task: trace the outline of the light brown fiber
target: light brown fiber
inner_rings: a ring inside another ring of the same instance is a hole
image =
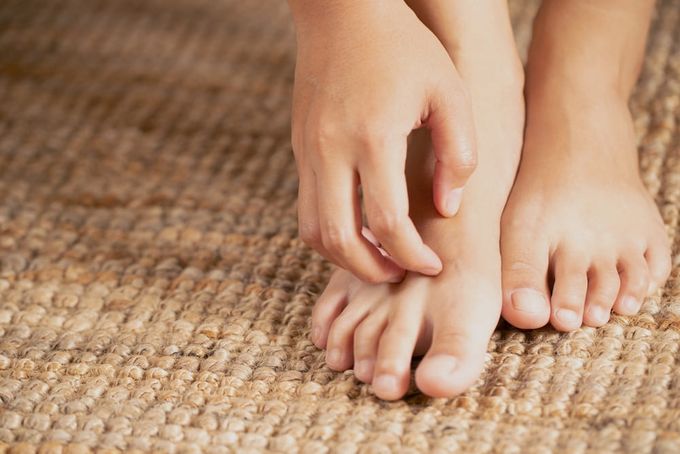
[[[428,399],[412,389],[403,401],[381,402],[349,373],[334,373],[324,365],[324,354],[309,342],[310,310],[329,277],[330,266],[297,239],[296,208],[297,179],[289,139],[294,37],[284,0],[1,0],[0,5],[0,453],[174,452],[387,453],[680,453],[680,236],[680,1],[661,0],[652,29],[642,76],[631,104],[636,120],[642,173],[661,210],[674,246],[674,271],[664,290],[646,300],[638,317],[615,317],[605,327],[560,334],[548,328],[522,332],[502,324],[489,343],[485,372],[472,389],[455,399]],[[514,1],[511,12],[523,56],[530,36],[536,1]]]

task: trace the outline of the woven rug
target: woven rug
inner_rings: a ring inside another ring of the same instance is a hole
[[[650,37],[645,67],[633,101],[644,181],[657,200],[674,243],[676,269],[662,293],[647,299],[638,317],[614,317],[606,327],[559,334],[550,329],[519,331],[502,324],[489,343],[485,372],[472,389],[455,399],[430,399],[412,389],[403,401],[381,402],[349,372],[336,374],[324,365],[324,354],[309,342],[310,309],[329,277],[330,266],[297,239],[295,205],[297,180],[289,142],[289,109],[294,61],[294,38],[285,3],[279,0],[1,0],[0,11],[0,452],[208,452],[357,453],[410,452],[529,453],[680,453],[680,278],[677,234],[680,206],[680,2],[661,1]],[[537,2],[513,2],[512,13],[519,45],[525,50]]]

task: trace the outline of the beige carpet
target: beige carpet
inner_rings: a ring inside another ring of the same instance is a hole
[[[502,325],[490,342],[485,372],[474,388],[456,399],[428,399],[414,390],[403,400],[389,404],[376,399],[350,373],[332,373],[308,338],[310,310],[328,277],[329,266],[296,238],[296,179],[288,135],[294,40],[283,0],[1,0],[0,5],[0,443],[11,452],[66,452],[151,450],[173,452],[381,453],[385,452],[546,453],[680,453],[680,262],[662,294],[647,300],[639,317],[615,317],[604,329],[585,329],[566,335],[547,329],[525,333]],[[680,2],[662,1],[651,35],[644,73],[632,103],[637,122],[643,178],[659,204],[677,253],[680,181]],[[535,3],[514,2],[513,15],[520,45],[526,46]]]

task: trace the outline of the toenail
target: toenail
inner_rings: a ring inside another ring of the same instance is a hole
[[[592,318],[598,323],[605,324],[609,320],[610,312],[599,306],[593,306],[589,308],[589,312]]]
[[[462,199],[463,188],[457,188],[450,191],[448,195],[446,204],[447,214],[451,216],[457,213],[460,207]]]
[[[523,289],[518,289],[512,292],[511,297],[511,301],[513,308],[519,311],[534,313],[539,313],[544,311],[547,305],[547,300],[543,294],[535,290],[527,288],[521,288]]]
[[[578,314],[572,310],[566,309],[559,309],[555,314],[556,317],[564,323],[570,326],[574,326],[574,325],[578,324],[579,318]]]
[[[388,392],[397,392],[397,381],[396,377],[389,375],[379,375],[373,382],[373,386]]]
[[[627,296],[623,298],[621,305],[624,311],[632,314],[637,312],[639,307],[639,305],[636,299],[635,298],[630,296]]]
[[[328,353],[326,359],[327,364],[335,365],[339,364],[341,362],[342,356],[340,349],[336,348],[332,348]]]
[[[367,360],[360,360],[356,363],[355,368],[355,374],[359,377],[370,378],[372,372],[373,362],[374,361],[366,359]]]

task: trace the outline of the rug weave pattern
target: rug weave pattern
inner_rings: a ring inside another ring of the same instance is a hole
[[[454,399],[429,399],[412,390],[404,400],[388,404],[377,399],[349,373],[334,373],[324,366],[323,354],[309,342],[309,320],[312,304],[328,279],[330,266],[297,239],[295,205],[297,181],[289,141],[289,109],[294,61],[294,38],[283,0],[3,0],[0,4],[0,452],[68,452],[109,451],[340,453],[431,452],[511,453],[583,452],[680,453],[680,280],[677,231],[680,211],[680,4],[674,0],[661,1],[651,34],[643,74],[633,100],[644,180],[659,205],[674,245],[674,273],[663,291],[647,300],[637,317],[614,317],[606,327],[561,334],[548,329],[525,333],[502,325],[490,342],[485,372],[472,390]],[[537,2],[512,2],[512,14],[519,45],[525,50]]]

